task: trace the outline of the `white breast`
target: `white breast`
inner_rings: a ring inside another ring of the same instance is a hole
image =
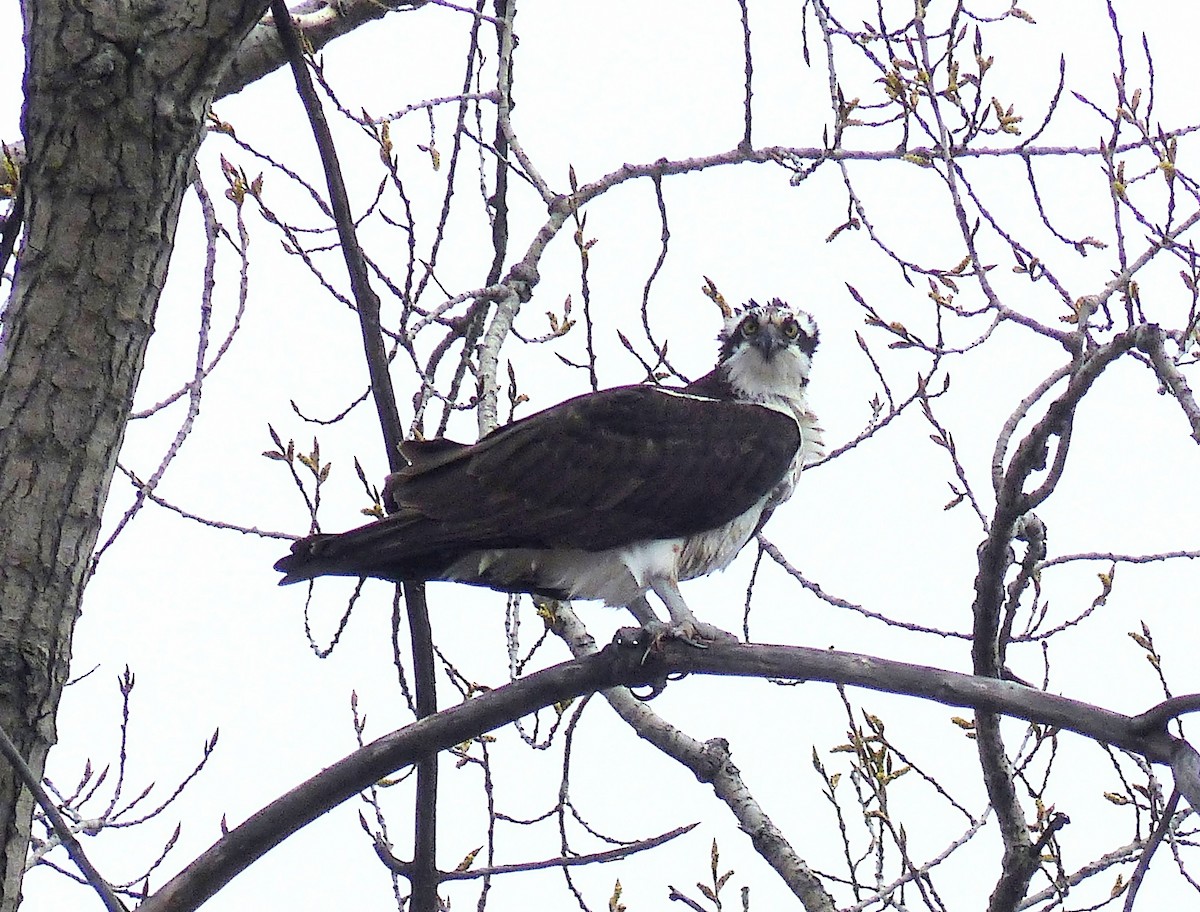
[[[688,580],[726,568],[750,539],[765,509],[776,507],[790,497],[804,466],[823,456],[822,432],[802,399],[778,397],[759,402],[793,417],[801,428],[802,444],[788,471],[775,488],[744,513],[723,526],[687,537],[645,541],[602,551],[586,551],[578,549],[498,549],[473,552],[457,560],[441,578],[502,589],[527,587],[535,580],[537,589],[576,599],[599,599],[612,606],[625,606],[647,592],[654,578]]]
[[[512,588],[524,589],[533,579],[541,591],[561,593],[563,597],[574,599],[599,599],[612,606],[625,606],[649,589],[651,579],[658,577],[674,577],[685,538],[637,542],[629,546],[598,551],[586,551],[578,549],[498,549],[474,552],[461,558],[448,568],[442,578],[503,589]]]
[[[753,535],[765,506],[771,501],[771,494],[760,500],[755,506],[722,527],[693,535],[687,539],[676,567],[676,578],[680,580],[691,579],[724,569],[732,561]]]

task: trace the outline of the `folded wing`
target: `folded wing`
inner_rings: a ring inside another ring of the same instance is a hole
[[[404,444],[410,466],[390,477],[385,490],[388,518],[343,534],[302,539],[276,567],[287,573],[284,583],[326,574],[378,576],[389,579],[433,579],[457,557],[481,549],[515,548],[604,550],[650,539],[676,538],[715,528],[744,513],[775,487],[789,469],[802,441],[798,425],[790,416],[764,406],[705,398],[646,385],[611,389],[578,397],[495,431],[472,446],[440,440]]]

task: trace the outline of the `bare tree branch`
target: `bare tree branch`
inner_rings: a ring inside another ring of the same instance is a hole
[[[70,825],[29,767],[6,731],[0,728],[0,753],[15,770],[47,816],[70,856],[82,873],[87,882],[96,891],[108,912],[127,912],[126,908],[117,897],[109,884],[100,874],[88,858]]]
[[[650,652],[644,631],[627,631],[599,652],[533,674],[406,726],[363,747],[268,805],[226,835],[138,908],[144,912],[186,912],[197,907],[248,865],[292,833],[380,779],[401,768],[554,703],[609,688],[661,685],[672,675],[701,674],[832,682],[918,697],[944,704],[1002,714],[1073,732],[1140,754],[1155,763],[1173,763],[1192,748],[1157,724],[1161,715],[1154,710],[1135,718],[1015,683],[855,654],[799,647],[716,643],[703,651],[685,643],[666,641]],[[720,795],[727,786],[742,794],[738,776],[722,784],[720,766],[705,746],[693,744],[692,759],[708,759],[696,767],[704,777],[711,776]],[[762,851],[773,844],[789,855],[791,851],[751,802],[750,832]],[[1172,718],[1180,712],[1200,710],[1200,694],[1185,703],[1164,704]],[[823,889],[814,877],[804,891],[813,909],[825,908],[818,898]],[[617,699],[632,713],[650,712],[638,700]],[[656,731],[671,740],[691,740],[670,726]],[[808,881],[812,876],[801,862],[795,872]],[[648,738],[656,729],[638,728]]]
[[[717,738],[701,743],[661,718],[644,702],[623,687],[603,690],[603,695],[615,712],[642,738],[692,772],[698,780],[712,786],[717,797],[726,804],[737,819],[741,830],[749,836],[755,848],[801,901],[808,912],[834,912],[834,901],[810,866],[805,863],[747,788],[730,756],[730,747],[725,739]],[[577,658],[594,653],[595,643],[569,606],[560,603],[555,607],[556,619],[562,637]]]
[[[314,51],[361,26],[395,11],[412,11],[426,5],[426,0],[403,0],[393,3],[384,3],[377,0],[342,0],[336,3],[328,3],[323,0],[305,0],[291,10],[291,17]],[[220,98],[238,91],[288,63],[288,56],[277,30],[273,13],[261,21],[244,40],[232,64],[218,87],[216,97]]]
[[[699,824],[693,823],[673,829],[656,837],[641,840],[607,851],[574,856],[566,856],[538,861],[499,865],[472,869],[438,872],[439,881],[469,880],[512,873],[523,873],[536,870],[584,866],[592,864],[601,864],[624,859],[641,852],[653,849],[693,830]],[[399,873],[407,874],[413,866],[395,858],[387,847],[376,843],[376,853],[388,868]]]

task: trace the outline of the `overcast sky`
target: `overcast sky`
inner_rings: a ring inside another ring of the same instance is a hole
[[[106,556],[86,595],[72,672],[97,671],[65,694],[49,776],[69,788],[89,756],[97,767],[113,760],[121,708],[115,680],[126,663],[136,672],[127,795],[156,780],[156,796],[186,774],[217,725],[222,739],[208,770],[158,826],[93,840],[96,863],[115,880],[134,871],[182,818],[181,842],[163,869],[170,873],[266,802],[354,748],[349,699],[356,690],[373,738],[407,722],[391,662],[389,587],[372,584],[331,659],[316,660],[304,638],[302,588],[278,590],[271,566],[286,544],[202,527],[161,509],[147,509]],[[831,166],[794,189],[783,170],[758,164],[665,180],[671,252],[651,294],[650,322],[681,372],[696,377],[713,365],[718,314],[698,289],[707,274],[731,301],[779,296],[810,309],[823,329],[811,390],[832,446],[865,428],[878,382],[854,335],[863,331],[902,392],[925,362],[866,329],[847,282],[888,318],[928,331],[928,284],[909,285],[861,231],[825,239],[847,216],[842,180]],[[736,3],[542,3],[519,5],[515,124],[525,149],[553,186],[566,192],[569,165],[584,183],[627,163],[714,153],[735,147],[741,132],[741,44]],[[281,467],[263,458],[268,424],[306,448],[314,433],[290,409],[328,416],[365,387],[357,326],[281,253],[277,236],[251,211],[251,299],[235,346],[206,386],[200,422],[159,492],[185,509],[231,522],[299,535],[307,518]],[[803,477],[796,495],[766,530],[793,562],[830,593],[896,619],[956,631],[968,630],[979,522],[965,505],[943,512],[954,472],[916,412],[861,448]],[[1179,410],[1141,366],[1117,365],[1079,415],[1067,479],[1040,514],[1050,528],[1051,554],[1088,550],[1146,552],[1197,547],[1196,451]],[[652,862],[589,869],[579,876],[595,909],[619,875],[630,909],[663,908],[666,882],[688,887],[704,877],[712,837],[762,910],[791,901],[706,789],[617,726],[597,699],[580,730],[572,793],[596,827],[623,838],[644,837],[696,819],[705,823]],[[835,770],[846,723],[835,689],[689,679],[671,686],[653,707],[696,738],[727,737],[749,784],[802,855],[824,870],[838,869],[836,827],[809,761],[814,745]],[[1193,570],[1121,566],[1114,595],[1097,617],[1055,641],[1051,690],[1132,713],[1162,698],[1156,678],[1125,632],[1150,624],[1175,692],[1197,692]],[[324,52],[325,74],[351,109],[379,115],[460,90],[464,14],[429,7],[364,28]],[[390,888],[349,803],[290,839],[219,894],[207,908],[388,908]],[[992,31],[995,86],[1035,126],[1055,88],[1060,52],[1067,56],[1067,85],[1111,109],[1115,42],[1102,7],[1030,1],[1037,27],[1011,19]],[[617,326],[638,328],[638,301],[661,248],[653,185],[643,180],[608,193],[587,210],[602,385],[640,381],[640,366],[616,343]],[[810,19],[811,69],[802,61],[797,3],[753,2],[756,143],[818,148],[830,117],[823,47]],[[1062,348],[1006,327],[981,356],[957,360],[940,412],[981,495],[998,429],[1017,402],[1062,360]],[[755,640],[832,647],[968,671],[970,645],[960,638],[916,635],[823,603],[766,565],[751,627]],[[909,258],[950,268],[963,256],[939,182],[917,165],[895,162],[850,168],[878,228]],[[1195,9],[1178,4],[1118,2],[1134,77],[1148,85],[1139,43],[1144,30],[1154,53],[1157,119],[1172,128],[1195,122]],[[189,199],[136,406],[144,409],[179,387],[192,371],[200,269],[195,198]],[[948,721],[953,711],[891,696],[853,693],[854,702],[886,718],[895,741],[935,771],[975,814],[985,807],[973,745]],[[1044,256],[1074,297],[1099,291],[1112,275],[1111,251],[1081,258],[1053,241],[1034,217],[1020,163],[971,162],[969,173],[996,215]],[[431,587],[435,634],[467,677],[496,687],[507,679],[503,598],[442,584]],[[1129,814],[1098,797],[1114,787],[1111,762],[1097,748],[1063,736],[1074,774],[1056,793],[1074,822],[1062,833],[1068,871],[1131,837]],[[277,73],[215,107],[244,140],[319,181],[319,167],[288,73]],[[339,429],[322,430],[322,459],[334,461],[322,522],[329,531],[359,524],[364,500],[351,463],[356,454],[373,480],[387,471],[371,415],[363,408]],[[1113,241],[1108,181],[1095,160],[1074,157],[1044,164],[1042,190],[1061,230]],[[574,331],[552,346],[509,345],[531,412],[586,389],[586,377],[554,356],[581,357],[582,338]],[[478,772],[445,764],[440,864],[447,868],[480,843]],[[509,813],[534,815],[555,799],[557,761],[512,745],[496,761]],[[579,300],[578,262],[567,230],[547,252],[536,296],[517,323],[525,336],[546,332],[545,312]],[[438,270],[451,295],[482,285],[490,257],[475,199],[467,200]],[[683,588],[701,618],[738,631],[754,548],[722,575]],[[416,144],[429,144],[428,119],[417,112],[394,126],[394,139],[416,206],[434,206],[441,184]],[[212,136],[200,156],[207,186],[231,226],[217,156],[266,176],[269,203],[301,206],[282,178],[222,137]],[[20,25],[11,6],[0,9],[0,139],[18,136]],[[182,420],[179,407],[130,426],[122,463],[146,477]],[[1011,256],[998,262],[994,278],[1011,305],[1052,324],[1064,310],[1052,290],[1013,274]],[[1098,594],[1100,563],[1046,575],[1052,615],[1075,616]],[[1093,145],[1106,129],[1099,117],[1067,92],[1042,144]],[[1178,326],[1186,311],[1172,264],[1145,276],[1143,295],[1151,318]],[[495,887],[493,909],[517,909],[544,895],[567,909],[558,882],[525,874]],[[43,868],[26,879],[26,907],[46,910],[93,901]],[[357,205],[365,205],[378,178],[368,147],[342,128]],[[951,909],[978,907],[977,869],[961,863],[938,882]],[[322,583],[310,612],[320,640],[331,635],[350,584]],[[1163,853],[1142,902],[1196,902]],[[952,815],[912,834],[914,858],[934,855],[967,827]],[[224,337],[236,305],[236,262],[222,255],[213,338]],[[526,191],[514,210],[511,260],[520,256],[543,216]],[[557,841],[551,828],[508,846],[502,862],[553,856]],[[370,233],[371,253],[399,273],[405,250],[398,233]],[[580,607],[601,642],[629,618],[595,605]],[[1009,654],[1015,671],[1037,682],[1043,675],[1041,648],[1025,645]],[[963,852],[992,878],[999,840],[991,833]],[[919,821],[930,791],[916,782],[896,796]],[[128,483],[116,478],[107,531],[131,499]],[[882,149],[895,145],[865,131],[848,136],[847,147]],[[408,826],[405,798],[394,799],[391,825],[400,843]],[[873,78],[851,66],[852,96],[880,91]],[[453,110],[438,111],[437,146],[449,149]],[[871,16],[872,4],[838,4],[848,25]],[[451,429],[460,440],[472,437],[473,416],[459,416]],[[412,377],[398,374],[402,409],[414,390]],[[475,902],[470,887],[450,890],[460,907]],[[523,616],[531,642],[540,623],[530,610]],[[960,343],[983,326],[953,327]]]

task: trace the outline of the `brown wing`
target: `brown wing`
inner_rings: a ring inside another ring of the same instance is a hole
[[[497,430],[472,446],[436,440],[404,445],[411,467],[390,477],[384,495],[393,514],[384,520],[339,536],[321,537],[319,546],[277,564],[296,579],[329,572],[415,578],[465,552],[483,548],[560,547],[601,550],[646,539],[673,538],[716,527],[745,512],[774,487],[789,467],[801,443],[798,425],[788,416],[763,406],[698,397],[640,385],[583,395]]]

